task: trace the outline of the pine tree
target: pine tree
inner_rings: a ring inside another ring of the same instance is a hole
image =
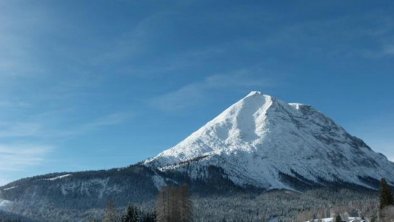
[[[393,195],[392,195],[390,186],[387,183],[385,179],[383,179],[381,180],[380,195],[380,209],[382,209],[390,205],[392,205],[394,204]]]
[[[147,213],[143,216],[142,221],[143,222],[156,222],[156,214],[154,213]]]
[[[342,219],[340,215],[338,214],[335,219],[335,222],[342,222]]]
[[[377,222],[377,215],[376,214],[372,215],[372,216],[370,221],[373,222]]]
[[[135,207],[131,205],[130,204],[127,208],[126,213],[122,218],[122,222],[138,222],[141,214],[139,210]]]

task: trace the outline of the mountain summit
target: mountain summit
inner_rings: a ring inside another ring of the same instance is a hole
[[[297,103],[287,103],[257,91],[253,91],[237,102],[175,146],[144,162],[146,166],[157,168],[163,172],[172,172],[176,171],[185,173],[193,179],[203,179],[208,176],[208,168],[213,166],[221,169],[222,176],[227,178],[235,184],[244,187],[251,186],[266,189],[298,189],[302,186],[320,186],[344,184],[348,184],[371,188],[375,187],[376,181],[384,177],[394,183],[394,164],[383,155],[375,152],[360,139],[349,134],[343,128],[311,106]]]

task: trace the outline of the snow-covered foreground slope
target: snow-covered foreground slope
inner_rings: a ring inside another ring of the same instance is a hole
[[[163,172],[172,171],[178,171],[188,174],[191,178],[204,180],[207,175],[207,166],[214,166],[223,170],[223,175],[236,184],[244,187],[249,186],[267,189],[296,189],[303,185],[351,184],[370,188],[375,185],[371,183],[384,177],[394,184],[394,164],[381,154],[376,153],[361,140],[351,135],[329,118],[310,106],[296,103],[286,103],[275,98],[256,91],[253,91],[245,97],[231,106],[215,118],[175,146],[144,162],[146,166],[157,168]]]

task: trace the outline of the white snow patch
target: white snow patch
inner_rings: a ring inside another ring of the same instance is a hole
[[[331,217],[329,218],[316,219],[309,221],[305,221],[308,222],[334,222],[335,220],[336,219]],[[348,219],[343,221],[350,222],[367,222],[364,220],[360,217],[348,217]]]
[[[110,178],[107,178],[103,179],[92,179],[85,181],[84,180],[74,181],[69,182],[60,184],[60,189],[63,195],[66,195],[70,193],[78,193],[83,194],[89,196],[97,195],[99,199],[103,198],[105,193],[119,192],[123,191],[119,187],[118,185],[114,184],[110,185],[109,182]]]
[[[12,204],[12,201],[1,199],[0,200],[0,208],[3,208],[1,209],[8,207]]]
[[[152,178],[154,184],[157,189],[160,190],[161,188],[166,186],[167,185],[165,181],[161,176],[157,175],[153,175]]]
[[[11,190],[15,188],[17,188],[17,186],[14,186],[6,188],[3,189],[4,191]]]
[[[50,178],[44,179],[47,180],[52,181],[64,178],[71,176],[73,175],[71,174],[64,174],[66,175],[62,175]]]

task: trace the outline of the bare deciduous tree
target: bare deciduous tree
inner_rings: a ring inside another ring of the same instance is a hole
[[[160,222],[188,222],[192,221],[192,206],[189,194],[188,187],[186,185],[179,187],[164,187],[158,194],[156,210],[157,212],[157,220]]]
[[[394,222],[394,206],[388,206],[381,210],[381,214],[380,219],[381,222]]]
[[[119,220],[117,212],[115,206],[114,202],[110,199],[111,200],[108,200],[104,215],[103,222],[118,222]]]

